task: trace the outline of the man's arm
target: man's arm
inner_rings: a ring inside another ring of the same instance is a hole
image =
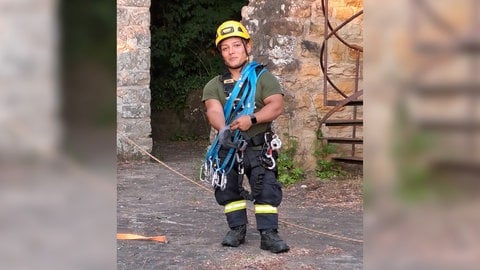
[[[224,127],[225,125],[225,118],[223,110],[223,107],[220,101],[215,99],[207,99],[206,101],[205,99],[205,104],[207,111],[206,113],[208,121],[209,121],[210,125],[218,131]]]
[[[283,94],[274,94],[264,99],[265,106],[260,110],[254,114],[256,118],[258,123],[270,122],[274,120],[283,113]],[[238,118],[233,121],[230,126],[232,130],[241,129],[239,130],[245,131],[249,129],[252,125],[250,117],[251,116],[245,115]]]
[[[270,122],[274,120],[283,113],[283,95],[281,94],[274,94],[264,99],[264,102],[265,106],[260,110],[253,115],[255,115],[257,119],[257,123],[259,123]]]

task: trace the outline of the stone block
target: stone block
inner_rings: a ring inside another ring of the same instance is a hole
[[[307,18],[311,17],[312,13],[311,3],[308,1],[297,1],[293,2],[287,14],[287,16],[297,18]]]
[[[261,35],[263,31],[263,33],[267,33],[270,35],[274,35],[297,36],[301,36],[303,32],[303,24],[302,24],[295,20],[290,20],[287,18],[281,18],[279,19],[274,19],[267,21],[264,25],[260,27]]]
[[[117,6],[117,27],[131,26],[135,25],[139,26],[143,26],[150,27],[150,13],[149,8],[135,7],[121,7]]]
[[[363,5],[364,1],[362,0],[344,0],[345,6],[352,7],[354,7],[356,9],[363,9]]]
[[[308,31],[308,33],[307,33],[309,37],[321,37],[323,41],[324,33],[324,22],[322,17],[322,20],[314,20],[310,21]]]
[[[351,7],[342,7],[341,6],[333,8],[333,12],[332,17],[337,19],[343,22],[350,18],[350,17],[354,15],[354,9]]]
[[[117,91],[117,94],[121,99],[122,104],[129,104],[146,103],[150,103],[151,96],[151,92],[148,85],[146,86],[138,86],[126,87],[122,87],[120,91]]]
[[[150,81],[150,72],[148,71],[131,71],[123,70],[117,73],[117,87],[128,86],[149,85]]]
[[[351,80],[347,80],[343,79],[341,80],[337,80],[337,82],[336,84],[344,93],[349,94],[349,95],[353,93],[354,89],[354,87],[355,83],[353,79]]]
[[[142,118],[149,117],[150,115],[150,108],[149,104],[134,104],[132,105],[123,105],[122,108],[122,113],[121,111],[122,118]]]
[[[314,63],[302,63],[301,67],[299,71],[299,76],[301,76],[303,78],[310,78],[314,77],[315,78],[319,78],[321,75],[321,71],[320,66],[317,61],[317,63],[313,62]]]
[[[148,27],[142,26],[132,25],[134,26],[125,26],[118,29],[117,38],[117,43],[125,44],[129,48],[149,48],[151,43],[151,39],[150,30]]]
[[[117,53],[117,70],[120,71],[126,70],[131,71],[146,71],[150,69],[150,49],[146,48],[141,49]]]
[[[121,6],[138,7],[145,7],[149,8],[151,3],[151,0],[117,0],[117,6]]]

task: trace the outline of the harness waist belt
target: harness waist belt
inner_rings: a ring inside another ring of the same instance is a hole
[[[260,132],[262,133],[259,133],[247,140],[246,140],[249,146],[259,146],[264,144],[265,142],[265,132]]]

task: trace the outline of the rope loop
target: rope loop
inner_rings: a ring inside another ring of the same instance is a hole
[[[235,119],[241,116],[253,114],[255,106],[255,97],[257,80],[266,69],[263,67],[257,75],[256,68],[262,65],[252,61],[243,68],[240,78],[236,83],[225,104],[224,103],[225,126],[229,126]],[[211,182],[214,188],[218,187],[224,190],[227,183],[227,176],[233,168],[235,162],[239,163],[243,163],[243,156],[237,155],[239,151],[242,152],[246,149],[247,144],[239,130],[235,130],[233,137],[233,143],[235,147],[228,148],[227,154],[222,161],[219,157],[219,152],[222,147],[218,138],[218,133],[213,141],[206,154],[203,168],[204,172],[201,178]]]

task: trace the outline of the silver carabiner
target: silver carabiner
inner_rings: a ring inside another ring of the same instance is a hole
[[[212,174],[212,178],[211,185],[214,187],[218,186],[219,176],[218,171],[214,171]]]
[[[205,180],[207,181],[213,181],[214,180],[212,178],[214,174],[213,163],[211,156],[205,163]],[[212,182],[212,186],[213,184],[213,182]]]
[[[269,133],[270,135],[270,132],[266,131],[268,132],[264,132],[264,140],[265,144],[269,145],[268,141],[268,137],[267,137]]]
[[[242,139],[243,140],[239,140],[237,144],[237,149],[242,152],[245,151],[248,145],[247,141],[246,141]]]
[[[268,167],[269,170],[271,170],[275,168],[276,164],[275,160],[272,156],[268,157],[270,158],[272,162],[272,166]]]
[[[268,147],[267,151],[265,153],[265,157],[272,159],[273,157],[272,152],[273,154],[273,152],[272,148]]]
[[[279,150],[281,148],[282,144],[282,143],[277,134],[274,134],[272,137],[272,142],[271,140],[270,145],[272,149],[273,150]]]
[[[207,165],[207,161],[205,161],[203,165],[200,168],[200,173],[199,177],[200,181],[205,182],[206,182],[207,178],[207,172],[208,174],[207,169],[208,171]]]
[[[224,170],[223,171],[221,174],[220,184],[219,186],[222,191],[225,190],[227,182],[227,177]]]
[[[244,174],[244,168],[243,164],[239,164],[238,167],[238,174]]]
[[[243,160],[243,154],[244,153],[240,154],[237,152],[236,151],[235,155],[237,163],[241,163]]]

